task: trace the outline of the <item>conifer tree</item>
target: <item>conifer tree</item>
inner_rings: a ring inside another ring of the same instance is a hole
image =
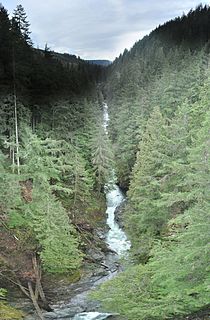
[[[6,78],[8,82],[11,71],[12,49],[12,42],[10,28],[11,30],[11,24],[9,18],[9,16],[7,10],[2,6],[4,5],[0,4],[0,41],[1,45],[0,50],[0,63],[1,73],[0,75],[2,83]]]
[[[71,205],[75,210],[77,206],[82,206],[84,207],[91,203],[91,193],[93,189],[93,180],[87,168],[87,163],[79,151],[79,149],[69,144],[64,143],[62,147],[62,152],[59,160],[61,168],[61,173],[59,181],[56,182],[57,186],[55,186],[55,190],[60,191],[60,195],[62,198],[62,189],[64,190],[66,189],[68,193],[68,197],[71,203]],[[64,196],[65,199],[65,193]]]
[[[92,132],[92,135],[90,144],[92,152],[92,163],[95,177],[96,187],[98,191],[98,192],[102,191],[105,185],[109,182],[110,178],[112,178],[112,163],[113,159],[112,154],[110,143],[107,135],[105,132],[102,122],[99,119],[98,124],[97,124]]]
[[[133,170],[130,188],[128,193],[130,206],[128,206],[126,216],[128,232],[131,238],[135,254],[139,253],[143,261],[148,253],[152,237],[160,235],[162,229],[168,218],[168,210],[159,209],[158,204],[161,197],[161,186],[164,176],[164,164],[167,159],[167,147],[165,121],[159,109],[160,108],[155,108],[147,124],[146,129],[139,146],[139,152],[137,156],[137,160]]]
[[[58,200],[47,190],[39,185],[34,187],[33,192],[33,201],[24,207],[25,214],[34,233],[42,248],[40,255],[44,266],[47,271],[53,273],[63,273],[76,270],[81,265],[81,254],[78,248],[78,242],[76,232],[70,222],[67,213]]]
[[[20,32],[24,41],[29,45],[32,45],[32,41],[31,41],[29,28],[30,24],[27,20],[27,16],[25,11],[22,5],[18,5],[14,11],[13,18],[13,23],[16,24],[16,25]]]
[[[22,138],[22,146],[21,155],[22,163],[21,168],[23,183],[30,179],[32,183],[30,200],[24,205],[22,205],[22,216],[25,220],[27,224],[33,231],[35,237],[41,245],[42,249],[40,253],[44,266],[49,272],[58,273],[62,273],[77,269],[81,262],[81,255],[78,249],[78,242],[76,233],[69,219],[68,214],[54,194],[54,192],[61,191],[70,194],[75,191],[67,184],[63,183],[59,183],[62,177],[62,172],[69,169],[69,164],[63,161],[63,153],[61,141],[56,141],[48,138],[44,140],[40,139],[27,128],[24,128]]]
[[[190,149],[190,153],[187,157],[190,165],[186,167],[185,172],[182,177],[186,184],[190,186],[188,190],[189,195],[193,201],[188,208],[178,215],[168,223],[169,234],[160,241],[156,242],[152,250],[149,262],[145,265],[131,266],[123,273],[109,283],[105,283],[100,290],[93,295],[98,299],[99,297],[103,302],[107,309],[117,312],[124,316],[129,320],[158,319],[167,319],[186,315],[190,312],[194,312],[203,307],[208,307],[209,301],[209,267],[210,261],[208,253],[210,237],[208,232],[210,219],[209,209],[209,178],[210,166],[209,147],[210,113],[208,110],[205,120],[196,135],[193,145]]]
[[[16,208],[20,206],[22,204],[21,195],[21,191],[19,183],[19,179],[12,171],[7,161],[7,157],[0,151],[0,204],[1,212],[9,216],[11,212],[16,210]]]

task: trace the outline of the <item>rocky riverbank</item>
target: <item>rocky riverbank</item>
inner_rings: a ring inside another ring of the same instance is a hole
[[[93,239],[97,239],[97,246],[94,242],[87,250],[87,255],[81,270],[70,276],[55,276],[43,275],[43,287],[50,306],[54,310],[51,312],[44,312],[44,319],[72,319],[76,314],[94,311],[94,312],[101,311],[100,304],[95,301],[90,301],[88,298],[88,293],[101,283],[111,278],[119,271],[120,267],[118,260],[119,258],[117,254],[106,245],[106,236],[108,229],[106,225],[104,228],[98,228],[94,230]],[[24,320],[34,320],[38,319],[35,313],[31,302],[20,294],[20,292],[15,291],[9,298],[12,305],[19,309],[23,310],[26,316]]]

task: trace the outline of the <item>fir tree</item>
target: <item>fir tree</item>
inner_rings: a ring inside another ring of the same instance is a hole
[[[130,205],[127,210],[127,223],[129,234],[131,238],[134,252],[140,254],[143,260],[148,253],[148,247],[151,241],[149,241],[152,237],[160,235],[162,229],[168,218],[168,209],[163,210],[158,207],[158,203],[161,197],[161,185],[164,179],[164,164],[167,159],[167,145],[165,129],[165,121],[157,107],[151,115],[151,117],[148,121],[145,132],[142,137],[139,147],[139,152],[137,156],[137,160],[133,170],[131,184],[129,190],[129,201]]]
[[[0,41],[1,45],[0,52],[0,71],[1,69],[0,75],[2,83],[9,80],[11,72],[12,51],[12,46],[11,31],[10,33],[11,26],[8,13],[6,9],[4,8],[2,4],[0,4]]]
[[[16,24],[16,25],[20,32],[24,40],[28,45],[32,45],[32,41],[31,41],[29,28],[30,24],[27,20],[27,16],[25,11],[22,5],[18,5],[14,11],[13,18],[13,23]]]
[[[113,161],[110,143],[105,131],[102,123],[99,119],[99,123],[97,124],[92,132],[91,142],[90,142],[92,153],[92,163],[95,176],[96,186],[98,192],[102,191],[104,187],[109,181],[112,176],[112,161]]]
[[[38,185],[34,187],[33,194],[33,201],[24,207],[24,211],[27,217],[29,224],[33,231],[42,248],[40,255],[44,266],[47,271],[53,273],[63,273],[76,270],[80,265],[82,256],[78,248],[78,240],[74,228],[70,223],[67,213],[60,203],[49,191],[47,192]]]

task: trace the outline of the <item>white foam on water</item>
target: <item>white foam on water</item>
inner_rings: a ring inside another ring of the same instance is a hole
[[[109,315],[110,317],[110,314],[104,313],[93,312],[90,312],[86,313],[81,313],[77,315],[74,316],[73,320],[101,320],[106,319]]]

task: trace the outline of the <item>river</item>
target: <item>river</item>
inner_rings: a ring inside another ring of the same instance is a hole
[[[106,237],[106,241],[111,250],[115,251],[119,257],[123,256],[128,251],[130,247],[130,243],[127,238],[125,233],[118,225],[115,220],[115,211],[118,206],[120,206],[125,199],[123,194],[120,189],[117,185],[112,182],[116,180],[114,169],[111,175],[111,179],[108,184],[112,187],[107,189],[106,193],[106,197],[107,211],[106,209],[107,217],[107,225],[109,226],[109,230]],[[81,313],[74,316],[73,320],[100,320],[108,318],[111,314],[96,312],[89,312],[85,313]],[[105,132],[108,136],[108,127],[109,117],[108,110],[108,106],[105,102],[103,105],[103,123]]]
[[[107,254],[106,258],[104,262],[108,267],[107,275],[99,277],[98,276],[79,281],[80,282],[67,288],[66,295],[69,295],[70,302],[56,305],[58,306],[53,306],[54,312],[45,313],[44,316],[46,319],[75,320],[101,320],[109,318],[112,314],[100,312],[100,305],[89,302],[87,297],[89,292],[95,288],[100,284],[106,281],[116,275],[119,269],[117,266],[119,265],[118,261],[120,257],[125,256],[130,247],[130,243],[127,238],[125,233],[115,221],[115,209],[122,204],[125,198],[119,187],[112,182],[116,180],[114,169],[113,168],[110,180],[105,188],[107,209],[106,208],[107,218],[107,224],[109,227],[105,240],[110,249],[117,254]],[[105,132],[108,136],[108,124],[109,120],[108,107],[105,102],[103,105],[103,124]],[[79,293],[71,296],[72,291]],[[32,320],[33,319],[30,315],[26,320]],[[80,310],[84,310],[85,308],[86,312],[80,312]]]

